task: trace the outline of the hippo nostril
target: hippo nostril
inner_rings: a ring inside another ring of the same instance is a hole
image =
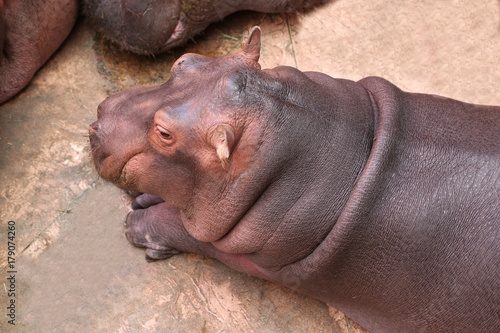
[[[89,141],[93,151],[94,157],[95,155],[97,146],[99,145],[99,129],[100,127],[96,121],[89,126]]]
[[[96,132],[98,131],[99,127],[99,123],[100,122],[97,121],[93,122],[90,126],[90,130]]]
[[[97,120],[96,122],[92,123],[89,127],[89,136],[93,139],[97,139],[99,132],[100,126]]]

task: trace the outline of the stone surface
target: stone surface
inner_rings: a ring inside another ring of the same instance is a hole
[[[333,76],[356,80],[369,75],[383,76],[405,90],[437,94],[479,104],[500,104],[500,2],[496,0],[388,1],[337,0],[307,13],[286,16],[244,12],[233,15],[214,25],[184,48],[154,58],[140,57],[121,52],[98,36],[83,22],[78,23],[69,39],[36,76],[32,83],[14,99],[0,107],[0,276],[7,290],[7,221],[16,221],[16,326],[8,325],[6,315],[0,316],[0,332],[337,332],[361,332],[357,325],[326,305],[273,284],[235,272],[216,261],[197,256],[183,254],[162,262],[146,263],[143,250],[132,247],[123,236],[123,221],[128,209],[128,202],[116,188],[99,180],[90,162],[87,134],[88,125],[95,119],[97,105],[109,94],[137,84],[154,84],[168,79],[171,64],[184,52],[193,52],[216,56],[239,49],[239,44],[250,27],[259,24],[263,29],[262,68],[284,65],[297,66],[302,70],[318,70]],[[4,290],[0,290],[0,307],[5,309],[10,299]]]

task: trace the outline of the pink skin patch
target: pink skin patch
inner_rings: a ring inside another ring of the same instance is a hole
[[[168,46],[173,43],[182,36],[185,32],[186,28],[184,24],[181,20],[179,20],[173,32],[167,41],[166,40],[165,46]]]
[[[269,281],[276,281],[266,274],[261,271],[258,266],[257,266],[242,255],[236,254],[231,254],[220,252],[220,256],[223,261],[227,264],[240,271]]]

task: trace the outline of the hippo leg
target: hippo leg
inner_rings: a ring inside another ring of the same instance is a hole
[[[177,249],[172,247],[173,243],[172,235],[181,235],[186,233],[183,229],[178,210],[171,207],[160,198],[149,194],[142,194],[135,199],[132,203],[133,211],[128,214],[126,220],[126,237],[134,246],[146,248],[146,261],[153,261],[168,258],[181,252]]]
[[[130,194],[134,199],[131,204],[133,209],[135,210],[140,209],[144,209],[157,204],[164,202],[164,200],[160,197],[145,193],[141,193],[137,192],[133,193],[134,192],[129,192],[129,196]]]
[[[146,248],[146,260],[149,262],[168,258],[174,255],[182,252],[202,254],[212,257],[217,257],[219,251],[214,248],[212,244],[201,242],[190,235],[184,227],[181,219],[179,210],[170,206],[159,197],[148,194],[141,194],[133,200],[131,205],[133,210],[127,215],[125,223],[126,227],[125,233],[127,238],[134,246]]]
[[[246,256],[227,253],[218,250],[212,243],[199,241],[190,235],[185,228],[180,217],[180,211],[172,207],[160,198],[156,196],[148,194],[143,194],[136,197],[132,203],[133,211],[128,214],[126,218],[126,229],[125,233],[127,238],[134,246],[146,248],[146,260],[149,262],[168,258],[181,252],[201,254],[216,259],[241,272],[269,280],[274,281],[271,277],[264,273],[254,264],[244,257]]]

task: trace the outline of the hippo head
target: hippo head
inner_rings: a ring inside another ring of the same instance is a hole
[[[334,195],[329,193],[330,200],[341,206],[368,154],[373,134],[373,120],[369,96],[363,88],[351,81],[335,80],[321,73],[303,72],[291,67],[281,66],[271,69],[260,70],[259,61],[261,31],[257,27],[252,30],[241,52],[216,58],[187,54],[178,59],[172,68],[170,80],[161,85],[128,89],[104,101],[98,108],[98,120],[90,126],[90,139],[96,169],[102,178],[113,182],[121,188],[156,195],[180,211],[184,226],[191,235],[201,241],[212,242],[220,239],[241,220],[253,215],[260,210],[285,213],[307,187],[314,191],[318,179],[332,178],[332,188],[339,189]],[[283,196],[291,199],[282,201]]]
[[[235,178],[239,178],[252,158],[252,149],[256,149],[259,136],[252,128],[248,115],[252,108],[243,109],[245,102],[240,94],[245,85],[246,72],[261,73],[258,61],[260,50],[260,28],[254,28],[241,52],[223,57],[213,58],[192,54],[186,54],[177,60],[172,67],[170,79],[162,85],[135,87],[124,91],[105,100],[98,106],[98,120],[89,126],[90,140],[94,162],[100,176],[122,188],[156,195],[187,214],[187,218],[194,213],[191,209],[194,202],[202,201],[210,204],[216,200],[215,193],[223,193]],[[197,200],[201,195],[205,199]]]

